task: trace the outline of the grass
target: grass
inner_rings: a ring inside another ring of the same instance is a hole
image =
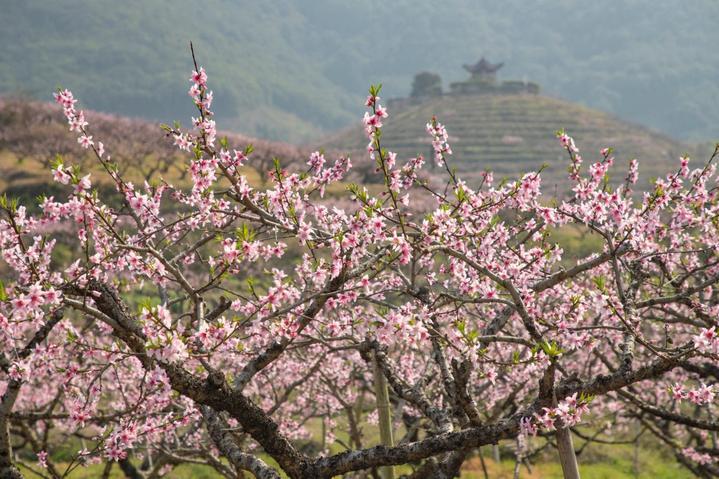
[[[580,474],[583,479],[687,479],[694,477],[686,469],[680,469],[678,465],[663,462],[655,463],[650,467],[640,468],[637,474],[633,471],[631,462],[623,461],[612,463],[604,463],[580,465]],[[560,463],[539,463],[531,467],[530,473],[524,465],[520,470],[520,479],[562,479],[562,473]],[[490,459],[485,459],[489,479],[513,479],[514,462],[504,461],[498,464]],[[462,471],[461,479],[485,479],[479,460],[475,458]]]
[[[602,237],[585,226],[573,224],[568,224],[550,230],[549,241],[557,244],[563,249],[564,253],[563,257],[567,259],[568,263],[563,266],[568,267],[574,266],[573,260],[580,258],[584,258],[593,253],[600,253],[603,247],[604,241]]]
[[[604,445],[595,443],[587,446],[578,458],[581,477],[585,479],[689,479],[694,477],[687,469],[683,468],[663,446],[647,441],[637,451],[632,445]],[[525,465],[521,465],[520,474],[521,479],[562,479],[562,472],[555,450],[550,450],[531,461],[531,473]],[[489,458],[489,450],[485,448],[485,463],[490,479],[512,479],[515,463],[514,459],[504,459],[499,464]],[[461,479],[485,479],[479,457],[474,457],[467,461],[463,469]],[[575,442],[575,447],[579,450],[583,444],[581,440]]]
[[[169,479],[219,479],[223,477],[211,468],[206,466],[189,464],[179,466],[174,469],[165,477]],[[95,464],[85,467],[78,467],[67,477],[71,479],[96,479],[102,476],[104,469],[104,464]],[[117,465],[113,465],[109,477],[111,479],[125,479],[125,475]],[[63,471],[67,464],[56,464],[59,471]],[[33,477],[29,473],[27,477]]]
[[[613,456],[602,458],[600,462],[588,461],[584,463],[580,460],[580,472],[583,479],[689,479],[693,477],[690,472],[655,449],[646,448],[640,449],[637,472],[634,468],[631,447],[617,448]],[[520,470],[520,479],[562,479],[561,465],[550,457],[545,457],[530,466],[531,472],[523,464]],[[208,466],[186,464],[175,468],[167,477],[171,479],[219,479],[222,477]],[[504,459],[498,464],[488,457],[484,457],[489,479],[513,479],[514,461]],[[479,457],[474,457],[466,462],[461,474],[461,479],[485,479]],[[94,479],[101,476],[104,466],[99,464],[77,469],[68,477],[72,479]],[[124,479],[123,475],[118,466],[114,466],[109,477],[113,479]],[[412,470],[407,466],[396,467],[396,474],[408,473]],[[57,464],[61,469],[63,464]]]

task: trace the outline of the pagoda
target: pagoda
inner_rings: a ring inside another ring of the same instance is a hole
[[[402,109],[448,95],[503,95],[526,94],[535,95],[540,93],[540,86],[533,82],[514,80],[497,81],[497,72],[503,67],[505,63],[492,63],[483,57],[472,65],[465,64],[461,66],[470,74],[470,78],[463,81],[451,83],[448,91],[443,91],[441,78],[438,74],[425,71],[415,75],[410,96],[406,98],[396,98],[388,100],[388,106],[393,109]]]
[[[503,63],[492,64],[483,57],[479,61],[472,65],[463,64],[463,68],[471,74],[471,77],[469,81],[473,81],[492,84],[496,83],[496,72],[505,64]]]
[[[462,82],[458,82],[450,84],[450,94],[468,95],[481,94],[517,94],[522,93],[537,94],[539,91],[539,86],[535,83],[531,83],[520,81],[511,81],[497,82],[497,71],[503,67],[504,63],[492,63],[483,57],[479,61],[471,65],[464,64],[463,68],[471,74],[470,78]]]

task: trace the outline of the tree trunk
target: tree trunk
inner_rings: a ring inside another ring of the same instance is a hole
[[[392,430],[392,423],[389,400],[388,387],[386,379],[375,357],[373,355],[374,383],[379,420],[380,438],[381,444],[390,447],[394,446]],[[380,468],[380,474],[383,479],[395,479],[393,466],[385,466]]]
[[[580,479],[579,470],[570,430],[564,426],[556,430],[557,446],[564,479]]]
[[[11,381],[8,385],[5,393],[0,400],[0,479],[22,479],[23,476],[13,463],[13,455],[9,429],[10,423],[9,416],[19,392],[20,384],[15,381]]]

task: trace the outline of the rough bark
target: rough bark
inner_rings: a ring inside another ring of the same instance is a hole
[[[279,474],[257,457],[249,454],[243,453],[237,445],[231,434],[227,430],[227,425],[217,413],[207,406],[203,406],[201,410],[206,422],[209,434],[220,451],[230,462],[236,469],[249,471],[258,479],[280,479]]]

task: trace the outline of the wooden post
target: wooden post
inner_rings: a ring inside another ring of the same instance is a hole
[[[479,450],[479,454],[480,462],[482,467],[484,478],[485,479],[489,479],[489,477],[486,465],[482,448],[480,446]]]
[[[373,356],[374,382],[379,421],[380,437],[381,444],[390,447],[394,446],[392,428],[392,421],[390,407],[387,381],[376,359],[376,352]],[[384,466],[380,468],[380,474],[383,479],[395,479],[393,466]]]
[[[572,439],[571,432],[568,428],[562,426],[557,429],[556,434],[557,446],[564,479],[580,479],[577,461]]]

